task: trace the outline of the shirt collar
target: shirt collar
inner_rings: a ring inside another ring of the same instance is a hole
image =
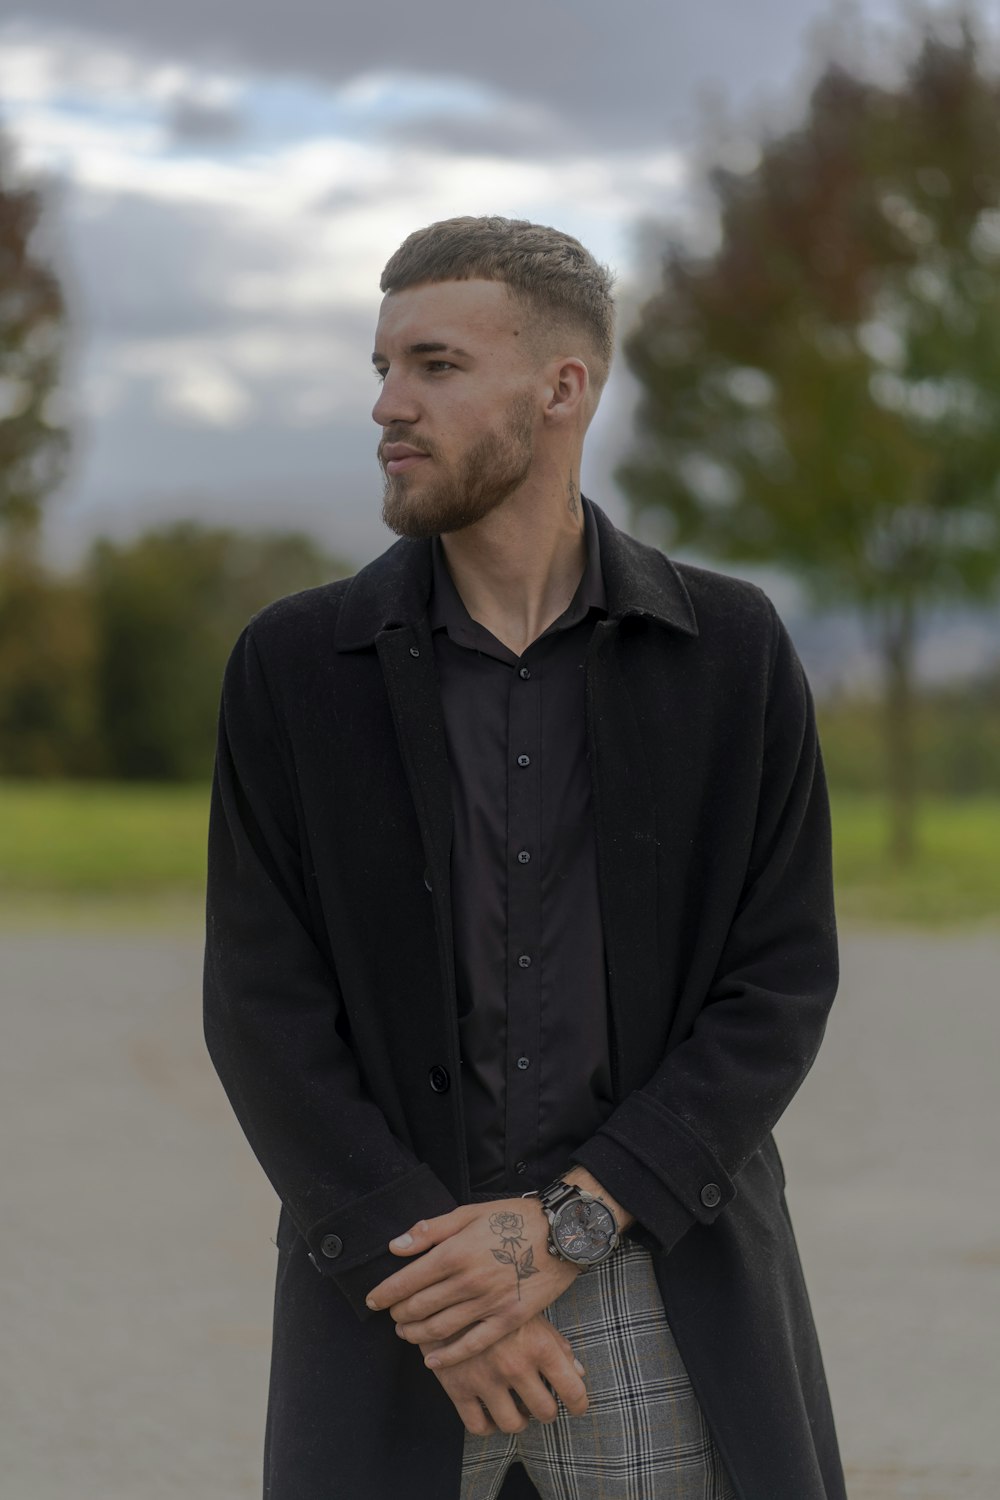
[[[445,628],[453,639],[466,642],[477,623],[469,614],[450,573],[440,536],[436,535],[431,539],[432,585],[428,606],[428,620],[431,631]],[[590,608],[595,607],[607,614],[607,600],[601,564],[600,541],[592,504],[586,497],[580,496],[584,514],[584,535],[586,550],[585,569],[569,606],[554,624],[560,629],[568,628],[585,618]]]
[[[371,646],[382,631],[427,621],[427,608],[432,582],[432,539],[402,537],[348,580],[338,611],[333,643],[337,651],[354,651]],[[618,529],[596,503],[584,500],[596,519],[601,553],[601,568],[610,620],[616,621],[630,615],[655,621],[666,627],[692,637],[698,634],[693,606],[680,570],[665,554]]]

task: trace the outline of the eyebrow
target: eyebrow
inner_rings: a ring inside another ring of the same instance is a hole
[[[457,355],[460,357],[469,358],[467,351],[456,346],[450,346],[443,342],[425,341],[412,344],[404,352],[410,355],[415,355],[435,353],[445,353]],[[388,363],[387,358],[377,350],[372,353],[372,363]]]

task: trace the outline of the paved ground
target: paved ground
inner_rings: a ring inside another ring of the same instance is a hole
[[[0,1133],[5,1149],[0,1248],[0,1491],[7,1500],[254,1500],[258,1482],[267,1364],[275,1202],[230,1114],[200,1043],[199,935],[90,935],[65,931],[0,935],[4,1034],[0,1057]],[[953,937],[857,935],[845,942],[844,982],[820,1060],[779,1130],[789,1192],[826,1356],[854,1500],[995,1500],[1000,1494],[1000,1212],[995,1161],[1000,1109],[995,1070],[1000,1036],[1000,934]]]

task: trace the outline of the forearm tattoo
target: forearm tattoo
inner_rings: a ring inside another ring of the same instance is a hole
[[[520,1281],[538,1272],[533,1260],[533,1247],[529,1244],[526,1250],[521,1250],[524,1237],[522,1215],[509,1211],[500,1211],[490,1215],[489,1223],[492,1231],[501,1238],[502,1249],[492,1249],[493,1258],[502,1263],[512,1265],[515,1270],[518,1300],[521,1296]]]

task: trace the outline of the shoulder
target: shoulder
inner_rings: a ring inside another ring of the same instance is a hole
[[[733,635],[749,632],[752,637],[769,645],[773,644],[777,618],[775,608],[764,590],[750,581],[705,568],[672,560],[672,565],[683,582],[691,601],[700,635],[707,630]]]

